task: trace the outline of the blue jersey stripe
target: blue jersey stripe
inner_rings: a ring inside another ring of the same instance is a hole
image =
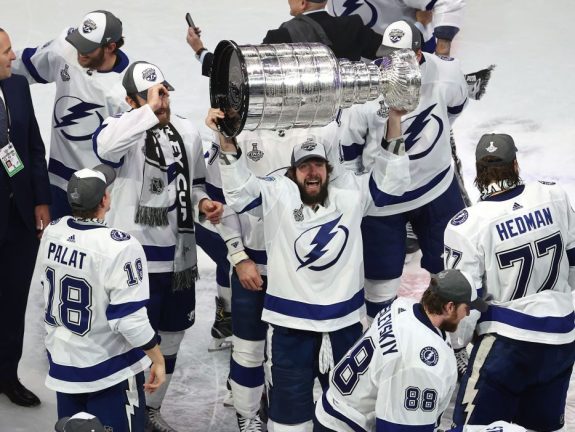
[[[239,212],[237,213],[243,213],[255,208],[261,205],[262,203],[262,197],[260,193],[259,197],[254,200],[250,203],[243,209]]]
[[[76,170],[68,167],[61,162],[55,159],[51,158],[49,159],[48,170],[49,172],[60,177],[65,180],[68,181]]]
[[[376,420],[376,427],[378,431],[393,432],[433,432],[435,429],[435,424],[421,425],[410,425],[398,424],[378,418]]]
[[[127,352],[111,358],[93,366],[83,367],[67,366],[54,363],[50,354],[48,352],[49,368],[49,375],[55,379],[68,382],[92,382],[100,380],[127,368],[132,368],[134,364],[138,363],[145,355],[144,351],[138,348],[134,348]]]
[[[67,225],[71,228],[83,231],[91,230],[95,229],[108,228],[104,225],[96,224],[91,223],[89,224],[80,223],[76,221],[72,218],[71,218],[67,220]]]
[[[104,128],[108,126],[108,124],[104,123],[98,127],[92,136],[92,144],[94,152],[97,157],[101,162],[114,168],[118,168],[122,166],[124,162],[124,157],[121,158],[119,162],[113,162],[102,158],[98,153],[97,138],[99,134]]]
[[[142,245],[148,261],[173,261],[175,253],[175,245],[169,246],[156,246]]]
[[[111,304],[107,307],[106,314],[107,319],[110,320],[119,319],[131,314],[142,308],[146,306],[147,300],[136,302],[132,302],[120,304]]]
[[[264,308],[270,311],[288,316],[313,320],[326,320],[342,318],[359,309],[364,303],[364,293],[363,288],[350,299],[341,302],[328,305],[319,305],[306,303],[277,297],[266,293],[264,303]]]
[[[232,357],[230,365],[230,376],[233,380],[235,382],[243,387],[254,388],[264,385],[264,371],[262,366],[252,367],[248,367],[242,366],[235,362]]]
[[[424,195],[440,183],[449,172],[451,167],[449,167],[440,173],[425,185],[413,190],[407,192],[400,196],[391,195],[384,192],[379,189],[373,177],[370,178],[369,183],[370,192],[375,205],[378,207],[382,207],[388,205],[398,204],[414,200]]]
[[[210,198],[210,199],[218,201],[225,204],[225,199],[223,191],[223,189],[219,187],[217,187],[212,184],[208,183],[206,183],[206,192]]]
[[[457,106],[449,107],[448,105],[447,109],[448,113],[453,115],[461,113],[467,100],[467,97],[464,102],[461,104]]]
[[[21,57],[22,61],[29,73],[33,78],[36,82],[45,84],[49,82],[41,76],[31,61],[31,57],[36,53],[37,49],[35,48],[27,48],[23,50]]]
[[[569,263],[569,266],[575,266],[575,248],[571,249],[569,249],[566,251]]]
[[[575,327],[575,311],[563,317],[537,317],[525,314],[511,309],[493,305],[490,305],[487,311],[481,315],[479,323],[493,321],[509,325],[513,327],[531,331],[559,334],[563,334],[571,332]]]
[[[343,422],[350,428],[354,431],[359,432],[367,432],[366,430],[333,408],[327,399],[325,393],[324,393],[321,400],[322,406],[325,412],[331,416]]]
[[[343,155],[344,161],[349,161],[354,160],[362,156],[364,149],[364,144],[353,143],[349,145],[342,145],[341,148]]]

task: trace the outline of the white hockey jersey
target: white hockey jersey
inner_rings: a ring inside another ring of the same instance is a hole
[[[572,342],[575,338],[573,301],[568,280],[570,266],[575,265],[575,214],[571,208],[567,195],[558,185],[534,182],[485,199],[462,211],[452,218],[445,231],[445,268],[457,268],[472,275],[476,287],[481,288],[485,277],[484,293],[493,298],[489,308],[479,319],[477,330],[479,334],[494,333],[516,340],[550,344],[564,344]]]
[[[420,304],[409,298],[398,298],[392,305],[379,313],[369,329],[330,373],[330,386],[316,405],[316,417],[325,427],[342,432],[403,430],[433,431],[440,416],[447,407],[456,384],[457,376],[456,361],[446,333],[433,326]]]
[[[345,0],[328,0],[327,9],[330,14],[336,16],[342,16],[354,14],[360,15],[365,25],[369,26],[382,35],[386,29],[393,21],[404,20],[415,23],[423,33],[425,41],[429,40],[432,36],[435,28],[437,28],[437,37],[448,39],[452,39],[461,27],[463,20],[463,13],[466,0],[357,0],[353,1]],[[433,14],[433,19],[430,25],[424,26],[416,22],[416,10],[431,10]]]
[[[294,143],[299,141],[304,142],[310,136],[315,136],[327,145],[328,157],[335,168],[340,166],[336,135],[339,131],[335,122],[322,128],[280,130],[276,131],[266,130],[244,131],[237,138],[237,144],[245,157],[245,161],[248,168],[255,176],[262,177],[273,175],[283,175],[291,163],[291,154]],[[246,253],[256,263],[261,274],[267,274],[266,264],[267,260],[262,219],[247,212],[243,212],[235,217],[226,215],[221,224],[226,226],[228,235],[235,229],[237,233],[236,237],[241,237]],[[225,203],[218,160],[220,149],[217,134],[212,140],[210,148],[206,154],[206,189],[211,198]],[[332,177],[338,177],[335,173]]]
[[[56,83],[56,93],[55,97],[48,169],[51,183],[65,191],[70,177],[76,170],[97,165],[99,162],[92,148],[92,135],[108,116],[130,109],[125,100],[125,91],[121,83],[122,76],[129,62],[127,56],[119,49],[117,63],[111,71],[102,73],[81,67],[77,60],[77,50],[64,39],[71,29],[65,30],[55,39],[40,47],[23,49],[16,52],[17,58],[12,64],[13,73],[25,75],[30,83]]]
[[[45,304],[45,326],[47,334],[45,341],[49,359],[49,370],[46,382],[47,388],[64,393],[82,393],[99,391],[114,385],[144,370],[151,362],[140,347],[152,341],[155,333],[149,323],[145,306],[149,298],[147,265],[143,250],[138,241],[126,233],[95,222],[83,222],[67,216],[50,223],[43,234],[37,258],[31,289],[43,289]]]
[[[408,191],[400,197],[381,195],[370,208],[368,216],[387,216],[412,210],[430,202],[444,192],[452,182],[454,174],[452,163],[450,140],[450,129],[457,116],[461,113],[467,102],[467,86],[457,60],[424,53],[420,66],[422,79],[419,105],[415,110],[402,117],[402,129],[406,148],[410,161],[411,185]],[[361,172],[371,168],[380,144],[385,137],[387,126],[387,116],[382,109],[378,100],[352,107],[343,111],[340,130],[340,143],[344,164],[349,169]]]
[[[302,203],[299,190],[295,182],[284,176],[256,177],[247,168],[244,156],[230,165],[220,165],[226,201],[237,212],[253,211],[263,218],[265,244],[267,255],[269,284],[264,302],[262,320],[281,326],[321,332],[334,331],[358,322],[364,303],[362,242],[360,228],[361,221],[371,200],[370,187],[390,193],[402,193],[409,183],[407,155],[399,156],[381,150],[381,155],[377,158],[371,175],[355,175],[350,172],[345,172],[347,188],[339,188],[330,183],[328,187],[328,199],[325,206],[320,206],[316,212]]]
[[[107,222],[112,226],[116,226],[126,231],[138,239],[142,245],[146,254],[150,273],[172,272],[177,233],[176,176],[172,174],[180,156],[173,153],[170,139],[165,130],[158,131],[158,137],[168,169],[169,184],[165,185],[169,197],[168,226],[149,226],[136,223],[135,217],[142,189],[152,185],[143,185],[143,175],[145,159],[144,151],[146,131],[159,123],[157,117],[147,104],[140,108],[106,119],[102,127],[94,136],[95,150],[101,161],[116,168],[117,177],[113,186],[111,208],[106,217]],[[186,151],[192,184],[191,195],[195,216],[194,220],[198,220],[197,204],[204,198],[208,198],[205,189],[205,171],[200,134],[191,123],[172,114],[171,122],[182,137]]]

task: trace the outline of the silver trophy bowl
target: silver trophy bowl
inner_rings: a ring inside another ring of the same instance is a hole
[[[271,130],[325,126],[335,119],[339,109],[373,100],[381,95],[388,106],[398,109],[411,111],[418,105],[421,77],[418,63],[413,50],[397,50],[383,58],[380,65],[337,59],[329,48],[319,43],[309,43],[266,45],[238,45],[232,41],[221,41],[216,48],[210,76],[210,98],[212,106],[223,110],[227,116],[219,123],[220,130],[228,137],[235,137],[243,130],[267,129]]]

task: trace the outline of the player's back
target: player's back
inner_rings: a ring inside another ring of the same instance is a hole
[[[449,249],[455,265],[463,270],[471,270],[477,285],[481,286],[481,275],[485,274],[485,288],[493,298],[492,305],[479,321],[480,333],[495,332],[517,339],[546,343],[568,343],[575,335],[573,328],[573,307],[570,287],[568,283],[569,269],[568,251],[575,247],[575,223],[567,196],[563,190],[554,184],[533,183],[528,185],[521,185],[502,194],[494,195],[461,212],[452,219],[446,231],[445,242]],[[479,268],[470,268],[479,262]],[[477,260],[468,260],[475,255]]]
[[[123,308],[129,308],[134,311],[144,308],[149,296],[146,264],[142,248],[136,240],[125,233],[92,221],[82,222],[68,216],[53,222],[44,233],[38,255],[34,278],[35,283],[42,281],[46,306],[44,319],[47,331],[46,342],[51,367],[47,382],[49,388],[72,393],[97,390],[106,387],[131,374],[138,368],[137,364],[146,367],[149,363],[142,350],[134,348],[114,327],[114,321],[125,315]],[[99,379],[95,381],[94,374],[99,375]]]
[[[361,430],[374,431],[379,423],[392,423],[397,426],[434,424],[438,416],[447,406],[456,381],[456,368],[453,352],[446,340],[446,335],[431,325],[420,304],[411,299],[399,298],[391,306],[378,314],[370,328],[332,371],[329,388],[317,405],[315,414],[324,425],[335,430],[348,431]]]

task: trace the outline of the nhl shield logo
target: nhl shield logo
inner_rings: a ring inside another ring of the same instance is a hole
[[[149,191],[154,194],[161,194],[164,189],[164,185],[162,179],[158,178],[152,178],[150,184],[150,186]]]
[[[156,71],[155,69],[150,67],[151,68],[147,68],[142,71],[142,78],[147,81],[152,82],[156,81],[157,77]]]
[[[405,34],[403,30],[399,29],[392,29],[389,34],[389,37],[392,42],[395,43],[399,42]]]
[[[317,143],[314,141],[313,137],[308,137],[306,141],[301,145],[301,149],[304,150],[308,151],[312,151],[317,147]]]
[[[70,76],[68,71],[69,69],[69,65],[65,64],[63,69],[60,72],[60,74],[62,81],[68,81],[70,80]]]
[[[254,161],[255,162],[259,161],[264,156],[264,152],[258,149],[257,147],[258,143],[254,142],[253,144],[252,142],[252,150],[247,153],[248,158]]]
[[[83,26],[82,29],[83,33],[90,33],[97,28],[97,27],[96,23],[92,20],[90,19],[88,19],[83,22]]]
[[[495,146],[494,145],[494,144],[491,140],[490,144],[485,150],[491,153],[495,152],[498,148]]]

